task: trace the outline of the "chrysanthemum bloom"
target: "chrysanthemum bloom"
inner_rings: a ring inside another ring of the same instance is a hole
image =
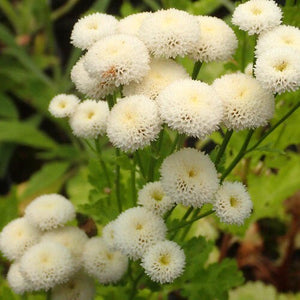
[[[161,182],[157,181],[158,182],[150,182],[145,185],[138,193],[138,204],[142,206],[156,214],[162,216],[173,207],[175,203],[172,198],[168,197],[165,193],[162,187]]]
[[[267,32],[260,35],[257,42],[255,54],[258,58],[264,52],[274,48],[281,47],[288,47],[298,51],[300,55],[300,29],[296,27],[287,25],[281,25]]]
[[[41,236],[41,232],[37,228],[33,226],[24,218],[19,218],[12,221],[5,226],[0,234],[0,249],[4,256],[10,260],[14,260],[20,258],[24,253],[27,249],[38,242]]]
[[[135,96],[130,96],[119,100],[112,109],[108,118],[107,127],[107,136],[114,146],[121,149],[126,152],[132,152],[138,149],[143,148],[148,145],[157,138],[161,128],[161,122],[159,117],[157,104],[148,97],[141,95],[137,95]]]
[[[71,42],[74,46],[82,49],[82,50],[90,48],[94,43],[103,38],[107,36],[115,34],[117,30],[118,22],[116,18],[110,15],[101,13],[95,13],[86,16],[78,20],[75,24],[71,34]]]
[[[119,249],[125,254],[131,258],[135,260],[142,257],[149,247],[155,244],[156,242],[164,240],[165,238],[167,228],[162,218],[149,211],[145,208],[141,207],[136,207],[129,209],[120,214],[116,221],[115,226],[115,237],[118,250]]]
[[[61,284],[69,280],[70,276],[72,276],[74,271],[74,262],[70,251],[65,247],[58,243],[48,241],[44,241],[29,248],[22,257],[20,261],[20,265],[21,271],[31,283],[34,290],[47,290],[58,284]]]
[[[138,83],[146,75],[149,69],[149,55],[146,46],[136,37],[122,34],[107,37],[97,42],[90,48],[85,57],[84,66],[87,72],[101,84],[114,84],[115,86],[126,85],[133,81]]]
[[[183,250],[175,242],[166,240],[159,242],[153,246],[151,246],[143,257],[141,265],[145,270],[146,274],[154,281],[163,284],[172,282],[183,273],[185,265],[185,255]]]
[[[51,292],[51,300],[93,300],[95,295],[95,287],[94,282],[90,277],[83,273],[79,273],[81,274],[76,274],[71,280],[66,283],[62,285],[58,285],[53,288]]]
[[[102,232],[102,237],[105,243],[110,250],[116,250],[115,230],[115,221],[112,221],[107,224],[107,225],[103,227]]]
[[[242,183],[238,182],[224,182],[217,192],[215,198],[214,209],[221,222],[232,224],[242,225],[245,219],[249,217],[251,213],[253,205],[249,194],[245,187]]]
[[[116,88],[114,84],[106,82],[102,82],[93,77],[91,77],[84,67],[84,57],[83,55],[73,67],[71,71],[71,79],[75,85],[77,90],[82,93],[93,99],[100,99],[107,95],[112,94]]]
[[[233,31],[223,20],[216,17],[206,16],[198,16],[197,18],[200,28],[200,32],[199,41],[196,47],[192,51],[190,55],[194,60],[207,62],[214,61],[222,61],[230,59],[234,53],[238,45],[238,41]]]
[[[203,138],[218,129],[219,124],[223,116],[223,108],[221,99],[212,87],[205,83],[195,80],[188,79],[184,80],[179,80],[174,82],[161,91],[161,92],[157,98],[157,102],[159,106],[159,111],[162,119],[169,127],[187,135],[199,138]]]
[[[49,111],[54,117],[59,118],[70,117],[74,112],[80,101],[75,95],[72,95],[60,94],[56,96],[50,101],[49,107]]]
[[[255,128],[266,125],[269,120],[273,117],[274,111],[274,97],[269,91],[265,90],[259,82],[253,77],[240,73],[234,73],[225,75],[215,80],[213,86],[223,102],[224,110],[223,122],[228,129],[241,130],[251,128]]]
[[[61,195],[55,194],[46,194],[38,197],[27,206],[25,210],[25,218],[33,225],[43,230],[50,230],[62,226],[69,221],[73,220],[75,217],[75,209],[71,202],[67,199]]]
[[[151,54],[157,57],[174,58],[177,56],[184,56],[192,51],[196,47],[199,40],[200,32],[199,26],[195,17],[186,12],[172,8],[165,10],[160,10],[152,14],[144,20],[140,28],[139,35],[140,39],[145,43]]]
[[[118,32],[124,34],[133,35],[137,36],[141,25],[145,18],[152,14],[150,13],[152,12],[140,12],[142,13],[138,13],[130,15],[120,20],[118,24]]]
[[[274,48],[261,54],[257,59],[255,67],[255,75],[257,79],[264,87],[268,89],[274,93],[280,94],[286,91],[294,91],[298,89],[300,85],[300,58],[299,51],[286,47],[281,47],[277,48]]]
[[[84,231],[76,227],[69,226],[61,228],[45,233],[40,241],[50,241],[54,242],[59,243],[69,249],[74,259],[74,268],[81,268],[82,258],[82,252],[86,242],[88,241],[88,238]]]
[[[249,35],[258,34],[264,31],[269,30],[281,24],[282,12],[276,2],[272,0],[251,0],[237,6],[233,14],[232,19],[232,23],[238,26],[242,30],[247,31]]]
[[[103,284],[114,283],[120,280],[126,271],[128,266],[128,258],[119,251],[111,251],[106,245],[102,238],[98,237],[94,237],[89,240],[86,244],[83,254],[84,263],[84,267],[87,273],[92,276],[96,278],[99,282]]]
[[[161,166],[161,182],[165,193],[177,203],[180,203],[186,206],[200,207],[205,203],[212,202],[213,197],[219,186],[219,181],[215,167],[208,155],[191,148],[185,148],[168,156],[163,162]]]
[[[170,59],[153,59],[150,64],[150,70],[140,83],[131,83],[123,87],[123,94],[126,96],[141,94],[149,97],[152,99],[156,99],[161,90],[176,80],[189,78],[189,74],[188,74],[183,66]]]
[[[107,124],[107,119],[109,115],[109,109],[108,105],[106,101],[100,101],[92,100],[88,99],[79,104],[77,108],[72,116],[69,121],[73,134],[79,137],[84,138],[94,138],[105,133]]]

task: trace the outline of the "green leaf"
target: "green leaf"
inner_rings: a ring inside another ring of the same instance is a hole
[[[0,94],[0,117],[2,117],[16,119],[18,118],[18,112],[16,107],[12,100],[7,96],[3,94]]]
[[[2,143],[1,145],[0,143],[0,158],[1,156],[0,165],[0,178],[3,178],[6,173],[11,158],[15,149],[15,145],[6,143]]]
[[[18,203],[16,187],[12,187],[10,191],[9,195],[8,195],[4,197],[0,197],[0,232],[4,226],[9,222],[18,217]]]
[[[131,162],[127,155],[123,154],[116,158],[115,163],[125,170],[131,170],[132,166],[131,167]]]

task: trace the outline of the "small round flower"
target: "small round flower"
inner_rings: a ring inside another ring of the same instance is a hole
[[[162,284],[167,283],[171,283],[183,273],[185,265],[185,255],[183,250],[175,242],[166,240],[159,242],[153,246],[151,246],[143,257],[141,265],[145,270],[146,274],[154,281]]]
[[[192,51],[196,47],[199,40],[200,30],[196,18],[184,11],[183,11],[172,8],[165,10],[160,10],[152,14],[144,20],[140,28],[139,37],[146,45],[152,55],[156,57],[174,58],[177,56],[184,56]]]
[[[149,211],[145,208],[141,207],[135,207],[127,210],[120,214],[116,221],[115,226],[115,236],[117,248],[132,259],[135,260],[142,257],[149,247],[155,244],[156,242],[164,240],[165,238],[167,228],[162,218]]]
[[[154,100],[163,89],[176,80],[190,78],[184,67],[174,61],[170,59],[153,59],[150,64],[150,70],[140,83],[131,83],[123,87],[123,94],[126,96],[136,95],[139,94],[147,96]]]
[[[300,58],[299,51],[286,47],[280,47],[278,48],[274,48],[264,52],[257,58],[255,68],[255,75],[257,79],[262,85],[272,92],[280,94],[286,91],[294,91],[298,89],[300,85]]]
[[[75,217],[75,209],[71,202],[67,199],[61,195],[55,194],[46,194],[38,197],[27,206],[25,210],[25,218],[33,225],[43,230],[50,230],[62,226],[69,221],[73,220]]]
[[[101,82],[95,78],[90,76],[88,72],[84,69],[84,57],[83,55],[73,67],[71,71],[71,79],[75,85],[77,90],[82,93],[93,99],[100,99],[109,94],[112,94],[116,88],[114,84],[106,82]]]
[[[26,250],[38,242],[41,236],[40,231],[29,223],[25,218],[19,218],[12,221],[5,226],[0,234],[0,249],[4,256],[10,260],[14,260],[19,258],[23,255]]]
[[[50,241],[58,243],[66,247],[71,253],[74,259],[74,267],[78,269],[81,265],[82,261],[82,252],[86,242],[88,241],[88,238],[84,231],[76,227],[69,226],[61,228],[45,233],[40,241]]]
[[[147,17],[151,15],[151,12],[140,12],[142,13],[138,13],[130,15],[120,20],[118,24],[118,32],[124,34],[133,35],[138,36],[138,33],[142,23],[145,19]]]
[[[56,96],[50,101],[49,107],[49,111],[54,117],[59,118],[70,117],[74,112],[80,101],[75,95],[72,95],[60,94]]]
[[[83,254],[84,264],[85,269],[88,274],[95,277],[99,282],[103,284],[114,283],[120,280],[126,271],[128,266],[128,258],[119,251],[111,251],[104,242],[102,238],[98,237],[94,237],[89,240],[86,244]]]
[[[58,285],[53,288],[51,292],[51,300],[93,300],[95,295],[95,286],[94,282],[91,278],[84,274],[80,273],[79,275],[79,273],[66,283],[62,285]]]
[[[217,192],[215,196],[214,209],[221,222],[232,224],[242,225],[244,222],[244,220],[250,216],[253,206],[250,196],[248,192],[243,184],[239,182],[224,182]]]
[[[203,153],[191,148],[185,148],[168,156],[163,162],[161,166],[161,182],[165,193],[177,203],[181,203],[185,206],[201,207],[205,203],[212,203],[213,197],[219,186],[219,181],[215,167],[209,157]]]
[[[102,232],[102,237],[107,246],[110,250],[116,250],[115,230],[115,221],[112,221],[107,224],[107,225],[103,227]]]
[[[161,182],[157,181],[159,182],[150,182],[145,185],[138,193],[138,204],[142,206],[156,214],[162,216],[173,207],[175,203],[172,198],[168,197],[165,193],[162,187]]]
[[[109,109],[108,105],[106,101],[100,101],[92,100],[88,99],[79,104],[76,110],[72,116],[69,121],[73,134],[78,137],[85,138],[95,138],[99,135],[103,135],[105,133],[107,124],[107,119],[109,115]]]
[[[98,80],[99,84],[114,84],[115,86],[126,85],[133,81],[138,83],[146,75],[149,69],[149,55],[146,46],[136,37],[122,34],[107,37],[94,44],[85,55],[84,66],[87,72],[94,78]]]
[[[126,152],[133,152],[138,149],[143,148],[148,145],[157,138],[161,128],[161,122],[159,117],[157,104],[148,97],[141,95],[134,96],[131,96],[120,99],[113,107],[108,118],[107,127],[107,136],[114,146]]]
[[[300,29],[296,27],[287,25],[281,25],[277,27],[260,35],[257,41],[256,49],[255,53],[258,58],[264,52],[274,48],[281,47],[286,47],[291,48],[299,52],[300,52]]]
[[[200,28],[200,32],[199,41],[197,45],[193,50],[190,55],[194,60],[207,62],[214,61],[224,61],[230,59],[234,53],[238,45],[238,41],[233,31],[223,20],[216,17],[206,16],[198,16],[197,18]]]
[[[168,124],[169,127],[187,135],[199,138],[203,138],[218,129],[219,124],[223,116],[223,108],[221,100],[213,88],[207,84],[196,80],[187,79],[185,80],[179,80],[174,82],[168,86],[161,92],[157,98],[160,114],[163,121]]]
[[[223,122],[228,129],[241,130],[251,128],[255,128],[266,125],[269,120],[273,117],[274,111],[274,97],[269,91],[265,90],[259,82],[253,77],[240,73],[236,73],[232,74],[227,74],[215,80],[213,86],[223,102],[224,111]]]
[[[47,241],[45,241],[33,246],[25,252],[20,261],[20,268],[25,277],[30,281],[34,290],[47,290],[58,284],[61,284],[68,281],[74,270],[74,262],[71,254],[69,250],[60,244],[58,243]]]
[[[264,31],[269,30],[281,24],[282,12],[276,2],[272,0],[251,0],[237,6],[233,14],[232,19],[232,23],[238,26],[242,30],[247,31],[249,35],[258,34]]]
[[[107,36],[115,34],[117,30],[118,22],[116,18],[110,15],[101,13],[95,13],[86,16],[78,20],[75,24],[72,31],[71,36],[71,42],[74,46],[79,48],[83,50],[90,48],[94,43],[103,38]]]

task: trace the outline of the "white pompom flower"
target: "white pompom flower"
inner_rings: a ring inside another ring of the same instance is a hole
[[[10,260],[14,260],[19,258],[23,255],[26,250],[35,244],[40,240],[41,233],[38,229],[28,222],[28,220],[24,218],[19,218],[12,221],[5,226],[0,234],[0,249],[4,256]]]
[[[280,94],[289,91],[294,91],[298,89],[300,85],[300,58],[299,51],[286,47],[280,47],[278,48],[274,48],[264,52],[257,58],[255,68],[255,75],[258,81],[267,89],[274,93]]]
[[[141,258],[148,249],[148,248],[156,243],[165,239],[167,229],[165,224],[162,218],[156,215],[150,211],[143,207],[135,207],[122,212],[116,220],[115,227],[115,236],[117,247],[120,251],[134,260]]]
[[[155,57],[174,58],[177,56],[184,56],[191,52],[196,47],[199,40],[200,30],[196,18],[184,11],[183,11],[172,8],[165,10],[160,10],[152,14],[144,20],[140,28],[139,35],[140,39],[145,43],[151,54]]]
[[[56,96],[50,101],[49,107],[49,111],[54,117],[59,118],[70,117],[74,112],[80,101],[75,95],[60,94]]]
[[[109,115],[109,109],[108,105],[106,101],[99,101],[88,99],[80,103],[72,116],[69,121],[72,131],[75,136],[88,139],[89,138],[95,138],[106,133],[107,120]]]
[[[221,122],[223,115],[223,108],[221,99],[212,87],[205,83],[190,79],[180,80],[174,82],[161,91],[161,92],[157,98],[157,102],[159,106],[159,110],[162,120],[171,128],[187,135],[199,138],[203,138],[218,129],[219,123]]]
[[[51,292],[51,300],[93,300],[96,292],[94,281],[90,277],[83,273],[78,273],[70,280],[66,283],[62,285],[58,285],[53,288]]]
[[[189,148],[185,148],[168,156],[163,162],[161,166],[161,182],[165,193],[177,203],[181,203],[185,206],[201,207],[205,203],[212,203],[214,195],[219,186],[219,181],[216,169],[209,156],[195,149]]]
[[[113,107],[109,115],[107,125],[107,135],[112,144],[116,147],[126,152],[133,152],[146,146],[156,139],[161,129],[161,121],[159,117],[157,104],[148,97],[141,95],[137,95],[135,96],[131,96],[120,99]]]
[[[166,240],[159,242],[153,246],[151,246],[143,257],[141,265],[145,270],[146,274],[154,281],[162,284],[167,283],[171,283],[183,273],[185,265],[185,255],[183,250],[175,242]]]
[[[223,184],[217,192],[215,198],[214,209],[221,222],[232,224],[242,225],[245,219],[249,217],[252,211],[253,205],[249,194],[245,187],[242,183],[238,182],[224,182]]]
[[[111,221],[103,227],[102,232],[102,237],[107,246],[110,250],[116,250],[115,230],[115,221]]]
[[[38,197],[34,200],[26,207],[25,212],[25,218],[33,225],[43,230],[50,230],[62,226],[75,218],[75,209],[71,202],[67,199],[61,195],[55,194],[47,194]]]
[[[269,91],[263,88],[259,81],[252,77],[241,73],[230,74],[224,75],[214,81],[213,86],[223,102],[224,111],[223,122],[227,128],[237,130],[242,130],[251,128],[255,128],[266,125],[273,116],[275,107],[274,97]]]
[[[90,48],[94,43],[103,38],[107,36],[115,34],[117,30],[118,22],[116,18],[110,15],[101,13],[95,13],[86,16],[78,20],[75,24],[72,31],[71,36],[71,42],[74,46],[79,48],[83,50]]]
[[[31,248],[27,250],[20,260],[20,265],[21,271],[30,282],[32,285],[33,290],[48,290],[58,284],[61,284],[68,281],[73,274],[74,270],[74,260],[69,250],[65,247],[58,243],[48,241],[44,241],[31,247]]]
[[[264,31],[269,30],[281,24],[282,12],[276,2],[272,0],[251,0],[237,6],[233,13],[232,19],[232,23],[238,26],[242,30],[247,31],[249,35],[259,34]]]
[[[118,31],[119,33],[131,35],[138,36],[139,30],[143,21],[149,16],[151,15],[151,12],[140,12],[142,13],[138,13],[130,15],[120,20],[118,24]]]
[[[109,36],[99,41],[92,46],[85,55],[84,66],[87,72],[101,84],[113,84],[117,86],[129,84],[131,82],[139,82],[147,73],[149,69],[149,55],[146,46],[137,37],[123,34],[119,34],[117,35]]]
[[[153,59],[150,64],[150,70],[140,83],[131,83],[123,87],[123,95],[128,96],[139,94],[147,96],[154,100],[163,89],[173,82],[180,79],[185,79],[189,78],[189,74],[188,74],[183,66],[170,59]]]
[[[200,34],[199,41],[197,45],[193,50],[190,55],[194,60],[203,62],[218,61],[224,61],[230,59],[234,53],[238,45],[238,41],[233,31],[223,20],[216,17],[208,16],[198,16],[197,18],[200,28]]]
[[[105,284],[114,283],[120,280],[125,273],[128,267],[128,258],[119,251],[113,251],[109,249],[102,238],[98,237],[94,237],[89,240],[86,244],[83,254],[84,264],[85,271],[90,275],[96,278],[100,283]]]
[[[175,203],[172,198],[168,197],[165,193],[162,187],[161,182],[157,181],[158,182],[150,182],[145,185],[138,193],[138,204],[142,206],[156,214],[160,216],[162,216],[173,207]]]

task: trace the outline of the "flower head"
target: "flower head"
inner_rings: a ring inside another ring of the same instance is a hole
[[[151,12],[142,12],[140,13],[136,13],[128,16],[120,20],[118,24],[118,31],[119,33],[131,35],[138,36],[139,30],[143,21],[149,16],[151,15]]]
[[[72,95],[60,94],[56,96],[50,101],[49,107],[49,111],[54,117],[59,118],[70,117],[74,112],[76,108],[80,101],[75,95]]]
[[[110,250],[116,250],[115,230],[115,221],[111,221],[103,227],[102,232],[102,237],[105,243]]]

